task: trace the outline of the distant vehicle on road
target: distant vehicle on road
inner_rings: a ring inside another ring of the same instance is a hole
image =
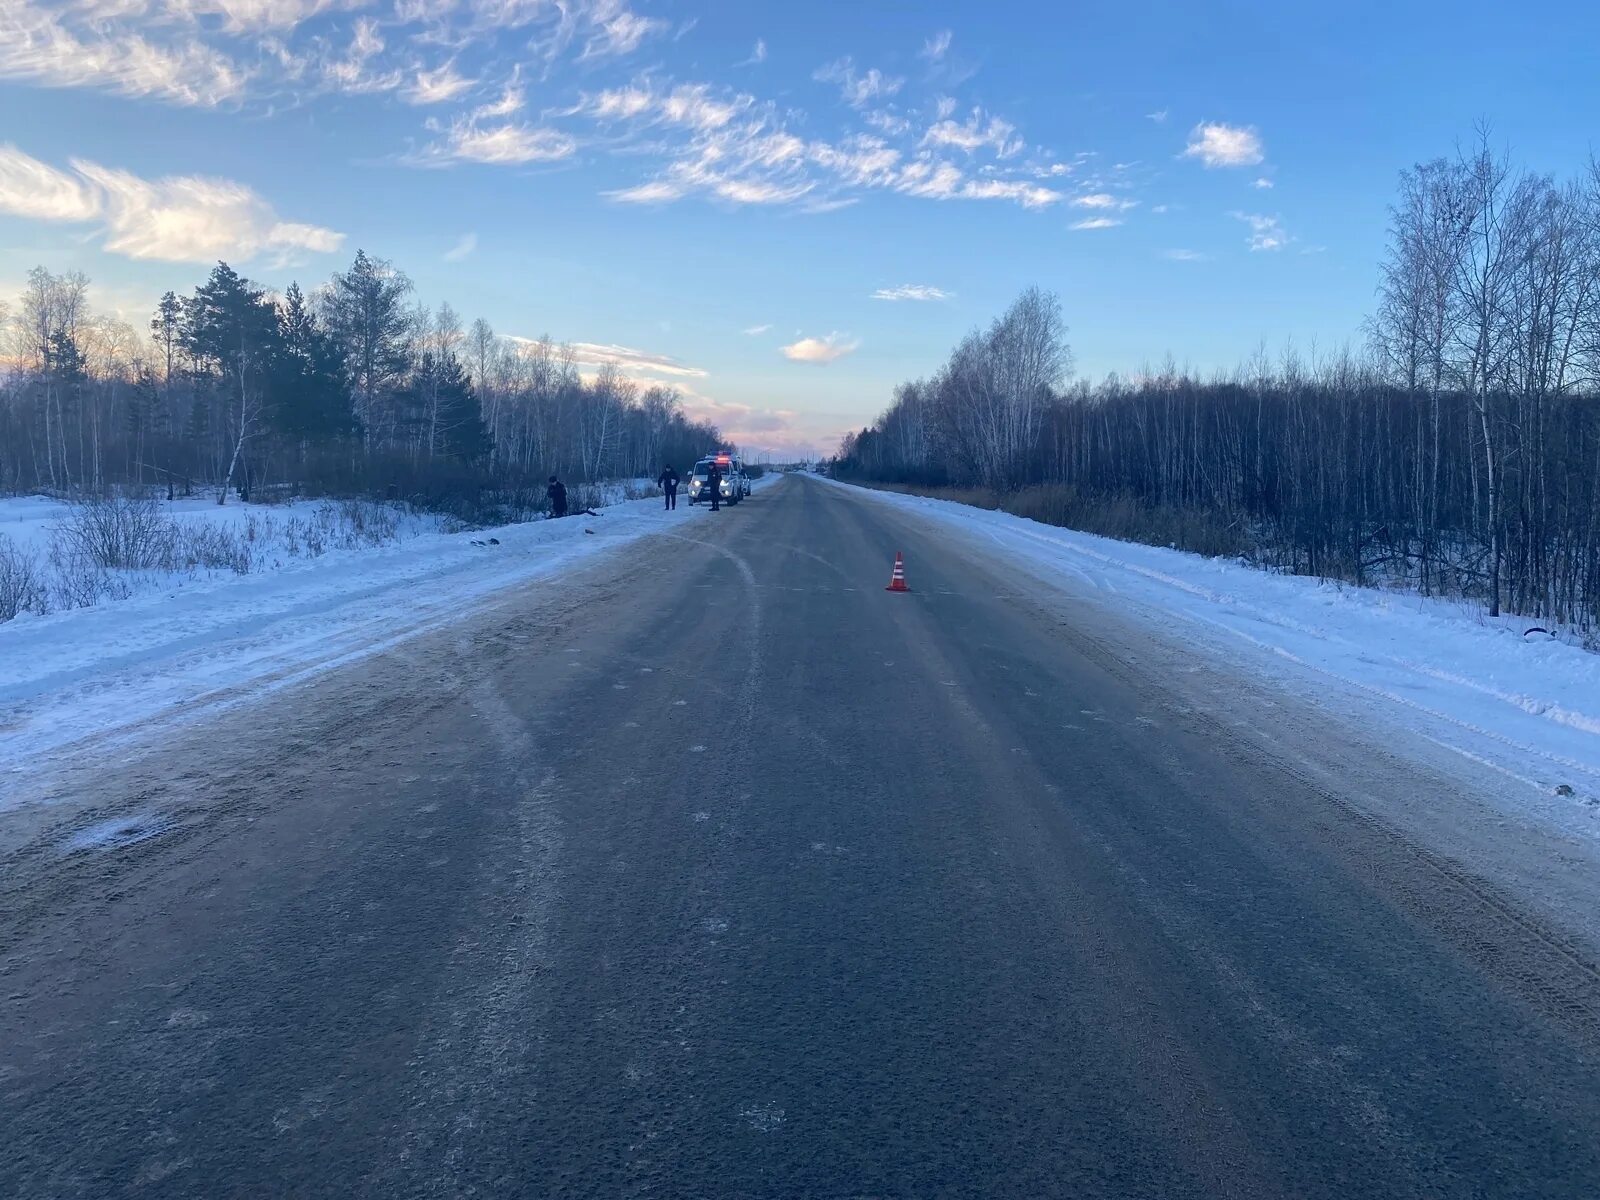
[[[734,504],[751,493],[751,483],[739,458],[729,453],[705,456],[695,463],[689,481],[689,501],[691,505],[710,500],[709,479],[711,467],[714,463],[721,474],[720,498],[723,503]]]

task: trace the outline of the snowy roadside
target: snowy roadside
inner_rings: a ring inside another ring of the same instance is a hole
[[[1600,656],[1543,636],[1523,637],[1531,622],[1519,617],[1494,620],[1464,604],[1267,573],[1234,562],[1100,537],[946,501],[855,487],[855,493],[938,522],[948,529],[1004,551],[1017,568],[1038,580],[1092,598],[1300,693],[1326,709],[1390,734],[1403,731],[1453,755],[1479,775],[1490,769],[1512,785],[1517,810],[1535,812],[1569,831],[1600,839]]]
[[[26,615],[0,625],[0,811],[25,776],[31,778],[65,755],[85,750],[102,752],[158,725],[192,721],[283,688],[463,618],[492,594],[513,586],[541,582],[608,551],[696,519],[700,511],[686,506],[667,514],[658,498],[610,504],[597,516],[535,522],[460,533],[423,532],[391,544],[289,561],[266,573],[183,580],[122,600],[40,616]]]

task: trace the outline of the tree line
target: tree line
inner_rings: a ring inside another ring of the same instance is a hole
[[[482,318],[467,325],[450,305],[416,305],[410,280],[390,263],[358,251],[351,266],[308,294],[295,284],[277,295],[220,262],[190,295],[162,295],[145,332],[91,311],[85,276],[34,269],[13,310],[0,303],[0,492],[46,491],[62,495],[97,495],[118,487],[215,488],[219,499],[267,486],[305,493],[396,496],[439,508],[530,507],[551,473],[579,482],[655,475],[664,461],[690,462],[722,442],[717,428],[687,416],[680,393],[666,386],[642,386],[608,363],[587,378],[567,345],[498,336]]]
[[[1366,345],[1308,364],[1292,353],[1204,381],[1170,367],[1096,385],[1068,382],[1070,358],[1057,299],[1031,290],[989,328],[969,335],[934,375],[899,386],[889,409],[870,427],[847,437],[838,454],[840,474],[923,488],[974,488],[1017,511],[1104,532],[1214,553],[1235,553],[1282,571],[1482,598],[1492,614],[1509,611],[1600,632],[1600,167],[1567,181],[1515,169],[1481,134],[1471,149],[1402,171]]]

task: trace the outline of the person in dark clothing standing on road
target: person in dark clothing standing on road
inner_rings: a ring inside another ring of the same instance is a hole
[[[547,495],[550,501],[552,518],[561,518],[567,516],[567,491],[564,484],[560,482],[557,476],[551,475],[547,489]]]
[[[722,473],[718,464],[713,461],[709,466],[707,474],[707,485],[709,489],[711,498],[711,511],[716,512],[720,510],[720,488],[722,480]]]
[[[679,483],[679,477],[674,468],[669,465],[663,471],[657,481],[663,490],[665,509],[675,511],[677,494]]]

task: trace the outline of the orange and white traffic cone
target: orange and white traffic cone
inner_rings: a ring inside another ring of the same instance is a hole
[[[893,592],[907,592],[911,589],[906,584],[902,552],[896,552],[891,581],[886,590]]]

